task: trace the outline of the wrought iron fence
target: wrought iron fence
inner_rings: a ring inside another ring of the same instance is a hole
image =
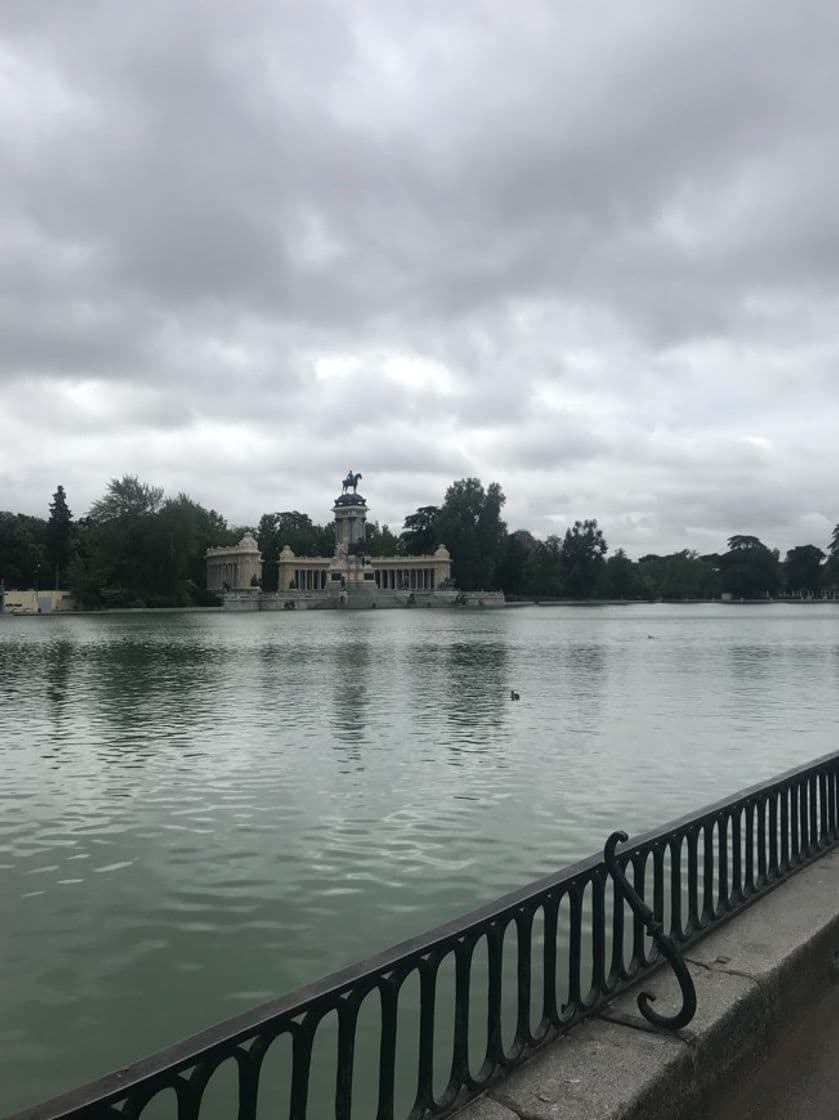
[[[329,1115],[341,1120],[363,1115],[381,1120],[445,1117],[547,1042],[559,1036],[660,963],[640,918],[628,908],[602,857],[596,855],[435,930],[253,1010],[76,1091],[18,1114],[13,1120],[145,1120],[164,1097],[177,1120],[206,1120],[212,1112],[208,1090],[223,1069],[233,1081],[239,1120],[287,1116],[294,1120]],[[625,843],[617,854],[618,863],[678,947],[688,946],[839,841],[839,756],[836,752]]]

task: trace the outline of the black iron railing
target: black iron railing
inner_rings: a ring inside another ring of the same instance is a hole
[[[446,1116],[545,1043],[563,1033],[660,962],[640,917],[630,910],[602,858],[597,855],[433,931],[211,1029],[88,1086],[18,1114],[15,1120],[138,1119],[159,1112],[160,1099],[168,1100],[166,1114],[181,1120],[208,1120],[215,1113],[211,1091],[223,1070],[233,1088],[232,1111],[240,1119],[333,1116],[340,1120],[363,1115],[381,1120]],[[616,851],[618,864],[676,946],[686,947],[837,843],[839,836],[839,752],[820,759],[637,838]]]

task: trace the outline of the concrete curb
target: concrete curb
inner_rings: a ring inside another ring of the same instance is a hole
[[[839,852],[832,852],[805,869],[690,950],[688,957],[697,992],[698,1010],[689,1027],[675,1036],[652,1031],[636,1009],[637,988],[615,999],[599,1018],[589,1020],[544,1050],[458,1114],[461,1120],[701,1120],[715,1116],[715,1102],[723,1100],[736,1082],[760,1068],[791,1028],[839,977]],[[662,969],[638,986],[654,994],[663,1014],[679,1006],[678,988],[669,969]]]

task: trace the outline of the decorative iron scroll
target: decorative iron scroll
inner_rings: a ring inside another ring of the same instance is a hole
[[[655,1026],[676,1031],[686,1026],[694,1016],[697,1004],[695,987],[691,975],[672,938],[663,932],[662,924],[627,879],[616,856],[616,844],[628,842],[628,835],[622,831],[616,831],[609,836],[604,847],[604,860],[621,893],[636,915],[640,917],[648,933],[654,940],[658,949],[671,965],[681,990],[683,1005],[679,1012],[672,1016],[665,1016],[652,1009],[649,1005],[657,999],[654,994],[643,992],[638,995],[637,1002],[641,1014]]]

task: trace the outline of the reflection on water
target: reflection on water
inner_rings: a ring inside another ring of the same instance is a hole
[[[47,651],[45,668],[46,694],[52,709],[52,714],[57,731],[60,727],[62,716],[66,714],[66,705],[70,683],[72,660],[72,643],[65,639],[50,643]]]
[[[455,751],[470,745],[482,746],[492,739],[503,723],[510,696],[510,687],[507,676],[506,647],[497,641],[477,636],[474,642],[454,641],[446,651],[442,651],[445,674],[439,701],[449,723],[452,727],[449,746]]]
[[[839,610],[833,607],[639,607],[616,610],[526,609],[504,612],[316,612],[258,616],[186,615],[0,619],[0,964],[5,1013],[0,1024],[0,1112],[31,1103],[455,915],[595,850],[614,827],[637,831],[831,749],[838,710]]]
[[[597,725],[608,685],[609,654],[615,654],[604,646],[588,642],[569,645],[566,659],[567,681],[566,693],[568,700],[565,725],[579,731]]]
[[[359,746],[364,741],[369,703],[367,678],[370,671],[371,654],[369,640],[359,639],[353,636],[334,647],[333,697],[331,725],[336,741],[349,746],[344,757],[358,762],[361,757]]]

